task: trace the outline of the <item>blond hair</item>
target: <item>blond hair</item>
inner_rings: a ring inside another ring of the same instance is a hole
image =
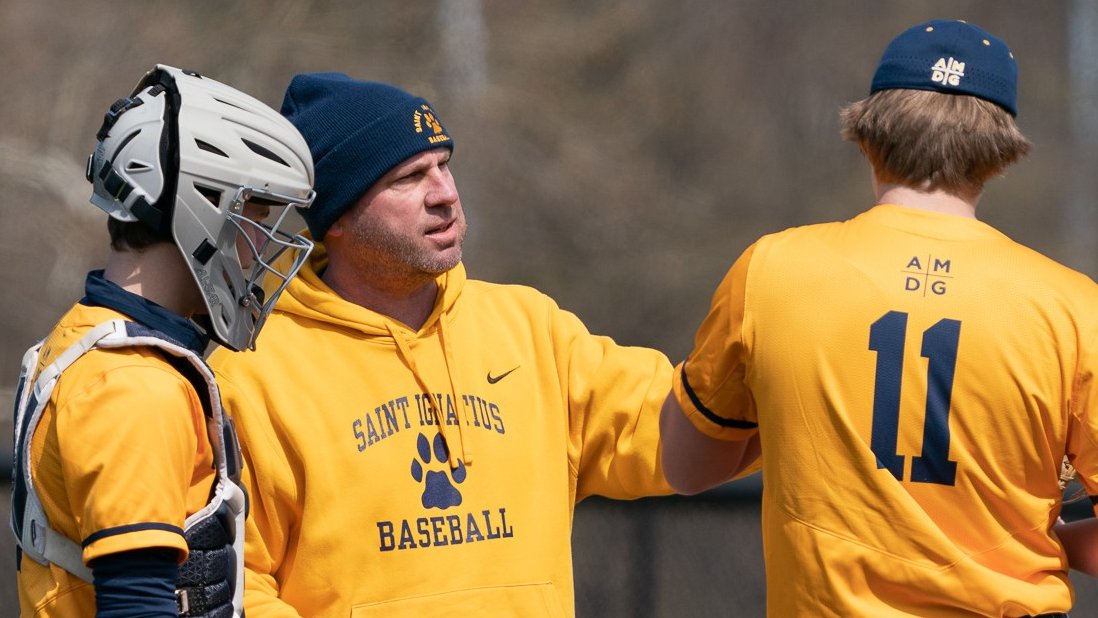
[[[972,96],[947,94],[931,91],[889,88],[840,109],[841,134],[844,139],[857,143],[870,162],[879,180],[928,191],[941,190],[956,194],[978,194],[989,179],[996,176],[1028,152],[1030,143],[1018,128],[1012,116],[1000,106]]]

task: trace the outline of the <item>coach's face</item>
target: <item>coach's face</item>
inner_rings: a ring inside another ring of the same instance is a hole
[[[455,182],[449,168],[451,151],[445,147],[419,153],[405,160],[387,172],[331,227],[325,239],[336,236],[359,271],[390,279],[392,283],[414,283],[431,279],[457,265],[462,258],[462,245],[466,230],[466,223]]]

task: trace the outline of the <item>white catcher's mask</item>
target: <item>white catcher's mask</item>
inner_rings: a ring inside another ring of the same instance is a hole
[[[159,64],[143,78],[130,96],[113,103],[97,135],[99,142],[88,162],[87,176],[94,186],[91,202],[117,220],[138,221],[174,239],[196,280],[209,314],[208,336],[232,350],[254,349],[256,337],[281,292],[303,264],[312,248],[310,240],[280,229],[292,207],[308,208],[313,200],[313,164],[307,144],[292,124],[264,103],[233,88],[194,73]],[[271,207],[270,223],[259,224],[242,215],[245,202]],[[244,268],[238,250],[251,252]]]

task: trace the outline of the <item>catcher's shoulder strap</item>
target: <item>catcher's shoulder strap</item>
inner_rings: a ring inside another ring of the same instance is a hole
[[[79,341],[62,352],[54,362],[35,375],[44,341],[40,341],[27,351],[23,358],[16,392],[14,414],[14,436],[13,491],[10,523],[18,546],[22,554],[40,563],[52,562],[82,579],[91,581],[91,570],[83,564],[81,546],[50,527],[32,480],[30,462],[31,439],[59,376],[72,364],[106,337],[116,335],[119,328],[125,326],[116,320],[97,325]]]
[[[52,528],[46,516],[36,490],[31,472],[30,450],[33,436],[54,388],[63,372],[88,351],[98,348],[114,348],[132,346],[152,346],[166,353],[165,357],[193,384],[203,402],[217,475],[209,503],[203,509],[187,518],[184,529],[190,546],[195,532],[214,519],[222,521],[227,532],[222,542],[235,557],[235,562],[242,568],[242,536],[246,498],[238,483],[240,462],[239,449],[231,424],[224,417],[217,388],[211,371],[200,356],[157,331],[136,323],[123,320],[112,320],[93,327],[82,339],[65,350],[50,364],[34,375],[40,359],[42,341],[31,347],[24,356],[16,392],[14,416],[15,434],[13,476],[13,498],[10,523],[22,553],[40,564],[53,563],[85,581],[91,581],[91,570],[83,563],[81,545]],[[229,594],[235,615],[239,615],[241,586],[233,586],[239,589]],[[187,595],[183,590],[181,605],[186,605]],[[242,582],[242,571],[234,581]]]

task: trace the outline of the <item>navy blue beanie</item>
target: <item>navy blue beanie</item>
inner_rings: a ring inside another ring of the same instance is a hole
[[[975,26],[959,20],[933,20],[906,30],[896,37],[885,50],[872,80],[871,93],[887,89],[913,89],[974,96],[997,104],[1013,116],[1017,116],[1017,66],[1010,50],[1002,40]]]
[[[437,148],[453,149],[453,142],[427,101],[388,84],[355,80],[342,73],[308,73],[295,76],[288,87],[280,111],[302,134],[309,146],[314,161],[316,198],[311,207],[300,211],[314,239],[321,242],[329,227],[345,212],[381,177],[399,163],[418,153]]]

